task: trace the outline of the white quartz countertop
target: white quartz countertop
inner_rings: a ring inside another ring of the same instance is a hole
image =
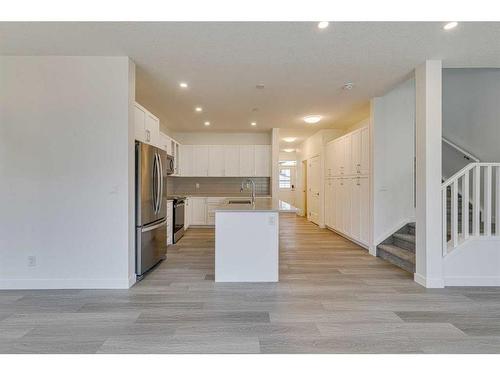
[[[262,198],[256,197],[255,205],[249,204],[232,204],[228,201],[235,200],[243,200],[250,199],[247,197],[239,197],[235,198],[226,199],[224,203],[216,207],[215,211],[218,212],[286,212],[296,212],[297,208],[293,206],[286,202],[277,199],[269,198]]]

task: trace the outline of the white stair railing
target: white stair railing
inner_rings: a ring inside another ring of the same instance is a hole
[[[444,256],[470,237],[489,236],[500,236],[500,163],[488,163],[476,162],[469,164],[444,182],[442,186],[442,218],[443,252]],[[472,204],[471,216],[469,210]]]

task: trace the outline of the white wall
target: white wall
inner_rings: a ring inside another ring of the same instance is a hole
[[[476,156],[483,162],[500,162],[500,148],[498,144],[500,137],[500,69],[443,69],[443,136],[467,151]]]
[[[448,254],[444,259],[443,269],[444,277],[444,282],[446,286],[500,286],[500,253],[498,250],[500,247],[500,240],[494,237],[484,238],[479,237],[477,238],[472,238],[460,245]]]
[[[135,67],[127,57],[0,57],[0,195],[2,199],[0,214],[0,288],[126,288],[134,281],[133,274],[133,205],[133,117],[129,111],[134,98]],[[28,256],[36,256],[36,266],[28,267]]]
[[[211,145],[271,145],[271,132],[259,133],[229,133],[207,132],[173,132],[172,137],[182,144],[190,144],[194,145],[198,144]]]
[[[372,122],[371,126],[372,148],[373,228],[373,240],[374,246],[389,236],[405,222],[413,220],[415,216],[414,199],[414,153],[415,95],[415,82],[413,78],[402,83],[383,96],[372,100]]]

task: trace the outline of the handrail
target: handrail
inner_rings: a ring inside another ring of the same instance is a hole
[[[442,141],[446,143],[461,153],[469,160],[471,160],[471,159],[475,162],[480,162],[480,159],[468,152],[463,149],[459,146],[449,140],[444,137],[442,137]]]
[[[444,188],[448,186],[455,180],[465,173],[466,171],[475,167],[476,166],[484,166],[482,167],[492,166],[490,167],[500,166],[500,163],[490,162],[475,162],[467,165],[450,177],[445,180],[442,184],[442,188]]]

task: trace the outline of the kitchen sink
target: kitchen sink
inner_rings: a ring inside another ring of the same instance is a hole
[[[239,200],[228,200],[227,204],[250,204],[252,203],[251,200],[247,199],[241,199]]]

